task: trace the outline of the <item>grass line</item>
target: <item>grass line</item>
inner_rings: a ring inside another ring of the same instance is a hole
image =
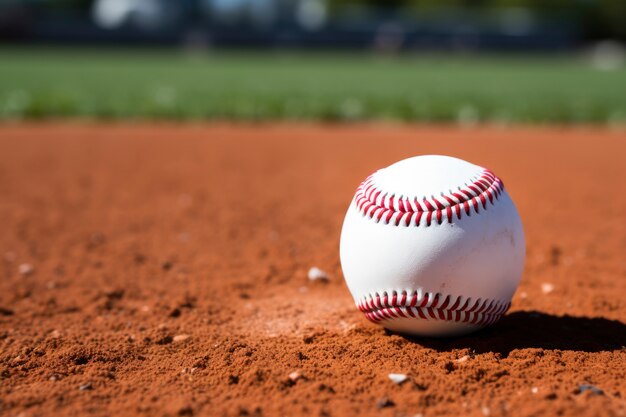
[[[471,123],[482,121],[509,123],[626,123],[626,70],[600,71],[581,58],[540,56],[510,57],[481,56],[472,58],[455,56],[413,55],[398,57],[383,57],[365,54],[229,53],[190,55],[173,51],[108,51],[13,49],[0,49],[0,120],[76,117],[103,119],[150,119],[305,120],[388,120]]]

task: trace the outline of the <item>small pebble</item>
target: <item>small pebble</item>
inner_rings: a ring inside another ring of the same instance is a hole
[[[83,391],[88,390],[92,390],[93,388],[91,383],[87,383],[79,386],[79,390]]]
[[[532,386],[531,391],[533,394],[537,394],[539,390],[538,387],[533,387]]]
[[[455,362],[460,363],[467,362],[465,361],[469,360],[470,356],[468,355],[464,355],[464,356],[460,358],[455,360]]]
[[[481,409],[482,414],[485,416],[489,416],[491,413],[490,408],[485,406],[484,405]]]
[[[191,336],[187,334],[181,334],[173,337],[173,342],[181,342],[186,340],[190,338]]]
[[[408,378],[406,374],[405,374],[392,373],[388,374],[388,377],[394,384],[399,385],[406,381]]]
[[[19,273],[24,276],[27,276],[33,273],[34,272],[34,268],[31,264],[25,263],[24,264],[20,264],[18,268]]]
[[[178,410],[178,415],[181,416],[193,416],[194,414],[193,408],[190,406],[186,406],[181,408]]]
[[[384,408],[393,407],[395,406],[395,404],[390,398],[386,397],[382,398],[377,402],[377,407],[380,409]]]
[[[14,310],[10,309],[11,308],[0,307],[0,316],[10,316],[14,314]]]
[[[308,272],[308,279],[312,281],[316,281],[318,280],[323,281],[327,281],[330,279],[329,278],[328,274],[324,271],[316,267],[312,267]]]
[[[604,391],[592,385],[588,384],[582,384],[578,386],[580,393],[582,393],[586,391],[589,391],[596,395],[604,395]]]
[[[544,294],[549,294],[554,291],[555,288],[553,284],[549,283],[544,283],[541,285],[541,289]]]
[[[298,380],[302,377],[301,373],[297,371],[296,371],[289,373],[288,377],[292,382],[296,382]]]

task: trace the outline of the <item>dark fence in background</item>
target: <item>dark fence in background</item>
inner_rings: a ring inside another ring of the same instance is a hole
[[[561,50],[575,47],[595,39],[609,37],[623,41],[622,26],[611,24],[626,7],[616,6],[617,16],[613,15],[604,27],[605,33],[587,22],[583,12],[601,0],[571,0],[577,7],[555,9],[548,13],[538,7],[480,7],[484,2],[459,2],[465,4],[442,7],[407,7],[408,2],[394,1],[384,8],[361,2],[346,3],[323,0],[88,0],[31,1],[0,0],[0,43],[33,43],[123,45],[179,45],[191,48],[228,47],[265,48],[373,48],[385,51],[414,50]]]

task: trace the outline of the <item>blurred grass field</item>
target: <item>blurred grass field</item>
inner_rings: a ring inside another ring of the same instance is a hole
[[[465,56],[409,55],[397,57],[350,53],[228,53],[186,54],[180,51],[37,49],[0,48],[0,120],[81,117],[103,119],[216,119],[239,120],[360,120],[364,119],[468,123],[479,122],[586,123],[626,124],[626,68],[603,72],[581,57],[547,56]]]

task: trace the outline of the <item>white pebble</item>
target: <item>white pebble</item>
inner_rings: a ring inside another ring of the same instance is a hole
[[[301,378],[301,373],[297,371],[296,371],[289,373],[288,377],[291,381],[295,382]]]
[[[191,336],[187,334],[181,334],[173,337],[173,342],[181,342],[186,340],[190,338]]]
[[[491,413],[490,408],[485,406],[484,405],[481,409],[482,414],[486,416],[489,416]]]
[[[460,358],[455,360],[455,362],[460,363],[466,362],[470,357],[469,355],[464,355],[464,356]]]
[[[329,278],[328,274],[324,271],[316,267],[312,267],[308,272],[308,279],[312,281],[323,280],[328,282]]]
[[[531,390],[532,393],[534,394],[538,393],[539,390],[538,387],[532,387]]]
[[[399,385],[406,381],[408,378],[406,374],[402,374],[390,373],[389,375],[388,373],[388,377],[394,384]]]
[[[544,283],[541,285],[541,289],[544,294],[548,294],[554,291],[555,288],[553,284],[549,283]]]
[[[21,275],[26,276],[31,274],[34,272],[34,268],[31,264],[25,263],[19,265],[18,270]]]

